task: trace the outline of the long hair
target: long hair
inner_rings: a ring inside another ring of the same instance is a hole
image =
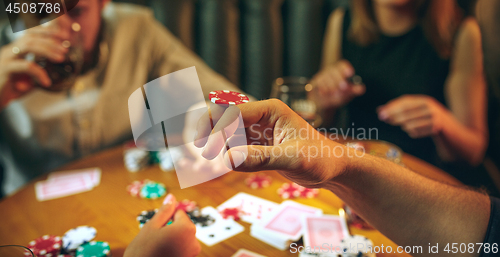
[[[418,21],[422,27],[425,35],[438,54],[443,58],[448,58],[451,54],[455,34],[461,19],[460,13],[457,9],[458,7],[455,0],[416,0],[415,4]],[[352,19],[348,34],[348,38],[360,45],[366,46],[377,41],[380,35],[380,31],[375,18],[372,0],[351,0]]]

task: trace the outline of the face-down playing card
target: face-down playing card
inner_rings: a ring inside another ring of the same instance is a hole
[[[302,217],[302,223],[304,231],[303,238],[304,246],[315,253],[325,253],[341,246],[341,241],[346,237],[350,235],[345,221],[342,217],[333,215],[324,215],[322,216],[306,216]]]
[[[275,238],[286,241],[298,241],[302,235],[303,231],[302,226],[302,216],[319,216],[322,214],[322,210],[297,203],[293,201],[284,201],[277,209],[274,213],[261,223],[252,225],[252,230],[266,235],[266,236]]]

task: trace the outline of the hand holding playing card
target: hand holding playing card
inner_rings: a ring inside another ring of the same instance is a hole
[[[198,255],[201,251],[201,247],[195,236],[196,232],[196,227],[191,221],[185,212],[180,210],[176,212],[176,201],[174,195],[168,195],[166,199],[166,203],[162,206],[149,222],[146,223],[139,233],[127,248],[124,254],[125,257],[134,257],[138,256],[145,257],[175,256],[184,257],[193,257]],[[165,225],[173,216],[173,223],[167,226]]]
[[[213,134],[223,130],[230,141],[242,135],[235,134],[234,122],[241,115],[244,124],[238,124],[246,128],[247,145],[233,147],[224,155],[226,166],[231,167],[231,161],[235,166],[234,170],[239,171],[279,170],[282,175],[297,183],[306,187],[322,187],[344,171],[349,160],[344,153],[349,150],[343,146],[326,138],[313,128],[281,101],[274,99],[260,102],[243,104],[229,108],[219,116],[206,114],[200,120],[198,124],[198,133],[195,139],[195,146],[204,148],[202,156],[209,158],[216,156],[225,146],[223,139]],[[211,129],[211,122],[216,125]]]

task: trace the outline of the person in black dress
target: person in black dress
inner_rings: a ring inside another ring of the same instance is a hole
[[[324,111],[325,120],[331,120],[342,110],[346,110],[349,127],[366,129],[377,128],[378,139],[388,141],[397,145],[405,151],[445,170],[466,184],[477,187],[484,186],[492,193],[497,194],[495,187],[484,170],[476,167],[481,164],[487,147],[488,135],[486,116],[487,97],[485,80],[483,74],[483,59],[481,45],[481,34],[476,20],[463,14],[454,0],[437,1],[425,0],[352,0],[350,10],[336,10],[330,17],[325,39],[322,68],[313,78],[311,82],[315,87],[313,95]],[[362,78],[363,85],[352,85],[348,79],[356,74]]]

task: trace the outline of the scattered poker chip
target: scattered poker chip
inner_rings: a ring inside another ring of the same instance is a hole
[[[312,198],[316,197],[319,193],[319,189],[315,188],[309,188],[301,187],[300,190],[300,196],[304,198]]]
[[[75,250],[80,246],[84,244],[89,242],[94,239],[97,233],[97,231],[94,227],[86,226],[81,226],[74,228],[67,231],[62,238],[62,245],[63,249],[69,252]]]
[[[235,221],[241,220],[240,219],[241,215],[242,215],[246,214],[239,208],[226,208],[219,212],[224,219],[232,219]]]
[[[291,199],[296,198],[301,196],[300,186],[294,183],[284,183],[277,191],[278,194],[284,199]]]
[[[165,195],[167,191],[166,187],[163,184],[155,182],[151,182],[144,184],[140,191],[140,195],[142,198],[151,199],[156,199]]]
[[[45,235],[41,237],[30,242],[29,241],[28,247],[33,253],[36,256],[45,256],[50,257],[50,256],[54,257],[55,256],[60,252],[62,244],[62,240],[59,236]],[[25,254],[27,253],[26,251]]]
[[[194,211],[197,207],[197,203],[195,201],[191,201],[186,199],[179,202],[178,203],[176,209],[178,210],[182,210],[187,213],[190,212]]]
[[[370,250],[373,249],[373,242],[369,239],[363,236],[359,235],[350,235],[341,240],[342,257],[374,257],[377,255]]]
[[[126,189],[129,194],[135,197],[138,197],[143,186],[148,183],[153,181],[147,180],[138,181],[134,181],[130,184],[128,185]]]
[[[154,210],[143,211],[138,215],[136,219],[139,223],[139,227],[141,228],[157,213],[158,209],[154,209]]]
[[[97,241],[93,241],[78,247],[78,248],[76,252],[76,257],[105,257],[110,255],[110,248],[108,243],[107,242]]]
[[[241,104],[249,102],[249,98],[245,95],[237,92],[226,90],[219,90],[217,91],[213,91],[209,93],[209,97],[210,101],[216,104],[235,105]]]
[[[253,189],[265,188],[269,186],[270,185],[272,181],[271,177],[268,176],[264,174],[253,174],[251,175],[245,179],[245,182],[247,186]]]

